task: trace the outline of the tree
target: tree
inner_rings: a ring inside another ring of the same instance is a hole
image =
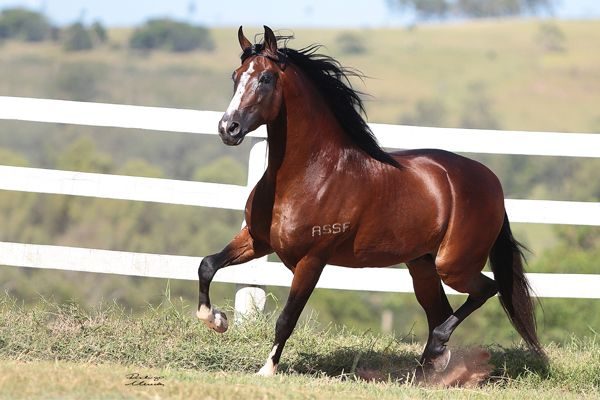
[[[214,49],[214,43],[209,32],[206,28],[198,26],[194,26],[187,23],[175,21],[170,19],[155,19],[147,22],[141,27],[135,30],[129,42],[131,48],[141,50],[149,50],[162,49],[174,52],[185,52],[198,49],[202,50],[209,51]]]
[[[106,29],[98,20],[91,25],[90,29],[94,34],[97,41],[101,43],[105,43],[108,39],[108,34]]]
[[[21,8],[4,9],[0,14],[0,39],[19,39],[31,42],[43,41],[51,37],[52,28],[46,17],[40,13]]]
[[[63,48],[67,51],[80,51],[89,50],[107,41],[108,37],[106,30],[101,23],[96,22],[89,27],[87,27],[80,22],[76,22],[68,27],[62,34],[61,37],[63,44]]]
[[[198,167],[193,176],[193,180],[200,181],[222,183],[226,183],[242,185],[246,184],[246,172],[244,167],[240,162],[229,156],[225,156],[215,160],[207,165],[200,167]]]
[[[418,19],[446,18],[451,15],[470,18],[481,18],[513,16],[529,14],[536,14],[544,12],[551,12],[554,4],[556,0],[387,0],[392,7],[403,11],[408,10],[414,13]]]
[[[559,27],[559,26],[554,23],[550,22],[543,22],[539,27],[538,31],[536,35],[536,41],[543,50],[550,52],[565,52],[565,35]]]
[[[74,23],[67,28],[64,34],[63,44],[63,48],[67,51],[78,51],[89,50],[94,47],[94,43],[90,31],[85,28],[82,23]]]
[[[521,14],[523,12],[522,5],[520,0],[458,0],[456,4],[457,12],[467,17],[477,18],[496,17],[512,16]]]
[[[445,18],[449,12],[450,4],[447,0],[390,0],[389,2],[393,8],[397,8],[400,10],[411,10],[417,15],[418,19],[423,19],[425,20],[435,18]]]
[[[336,43],[340,48],[343,53],[348,54],[361,54],[367,52],[367,47],[362,36],[348,32],[343,33],[336,37]]]
[[[95,142],[89,137],[84,136],[79,138],[75,141],[60,154],[56,162],[56,167],[59,169],[86,172],[106,173],[110,172],[113,167],[110,155],[105,153],[99,152],[96,148]]]

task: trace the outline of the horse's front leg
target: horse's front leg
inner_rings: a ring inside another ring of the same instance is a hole
[[[287,302],[276,323],[274,344],[264,366],[259,370],[258,374],[264,376],[272,376],[276,373],[280,358],[285,344],[295,327],[301,313],[316,285],[324,267],[325,263],[314,257],[305,257],[297,263],[295,270]]]
[[[248,227],[244,227],[236,237],[220,252],[203,258],[198,269],[199,283],[199,303],[196,315],[201,320],[209,327],[217,332],[222,333],[226,331],[228,327],[227,317],[224,313],[211,306],[209,294],[210,284],[216,272],[222,268],[231,265],[240,264],[263,256],[272,252],[272,250],[268,245],[255,241],[251,236],[248,230]]]

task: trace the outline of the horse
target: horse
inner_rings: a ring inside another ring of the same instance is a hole
[[[353,89],[350,78],[361,73],[344,67],[335,58],[317,53],[321,46],[313,45],[297,50],[280,45],[285,38],[277,36],[266,25],[261,43],[252,44],[239,27],[238,40],[242,51],[241,64],[233,73],[234,95],[218,126],[219,135],[225,145],[238,146],[247,134],[262,125],[267,125],[268,167],[250,194],[245,207],[246,224],[221,252],[203,258],[199,266],[199,301],[197,317],[216,332],[224,333],[228,326],[226,315],[211,305],[208,288],[215,273],[226,266],[243,263],[275,252],[293,275],[288,299],[276,322],[274,343],[259,376],[275,375],[285,345],[326,264],[332,264],[351,268],[384,267],[405,263],[412,278],[415,296],[427,315],[429,334],[419,363],[421,374],[445,370],[452,356],[447,344],[453,332],[463,320],[496,294],[513,326],[531,350],[540,355],[545,354],[537,336],[531,289],[524,273],[522,247],[513,236],[505,209],[502,186],[494,173],[478,162],[450,152],[433,149],[386,152],[378,144],[365,119],[366,115],[360,93]],[[468,295],[466,301],[455,311],[449,303],[441,282],[457,291]],[[494,280],[481,273],[489,258]]]

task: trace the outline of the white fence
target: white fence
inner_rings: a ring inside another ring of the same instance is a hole
[[[248,186],[183,181],[4,166],[0,165],[0,190],[48,193],[155,202],[242,210],[248,193],[264,171],[267,147],[262,139],[250,151]],[[411,148],[432,147],[461,152],[581,157],[600,158],[600,134],[521,132],[428,128],[370,124],[383,147],[392,148]],[[72,124],[207,134],[215,134],[221,113],[214,112],[10,97],[0,97],[0,119]],[[0,265],[106,273],[152,277],[196,280],[200,257],[147,254],[69,247],[0,242]],[[507,211],[512,222],[600,226],[600,203],[506,199]],[[407,270],[394,268],[370,269],[350,269],[327,265],[317,287],[324,288],[394,292],[412,292],[412,282]],[[600,275],[529,273],[529,277],[537,295],[545,297],[600,298]],[[280,263],[269,262],[264,258],[246,264],[222,269],[215,275],[215,281],[255,285],[289,286],[292,274]],[[266,138],[266,131],[261,128],[248,136]]]

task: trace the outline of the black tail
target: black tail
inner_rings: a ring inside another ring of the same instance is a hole
[[[531,294],[531,288],[524,274],[522,245],[513,238],[507,214],[505,214],[503,226],[497,239],[492,248],[490,255],[491,268],[498,287],[500,301],[512,324],[530,348],[538,354],[544,356],[544,352],[537,336],[534,304]]]

